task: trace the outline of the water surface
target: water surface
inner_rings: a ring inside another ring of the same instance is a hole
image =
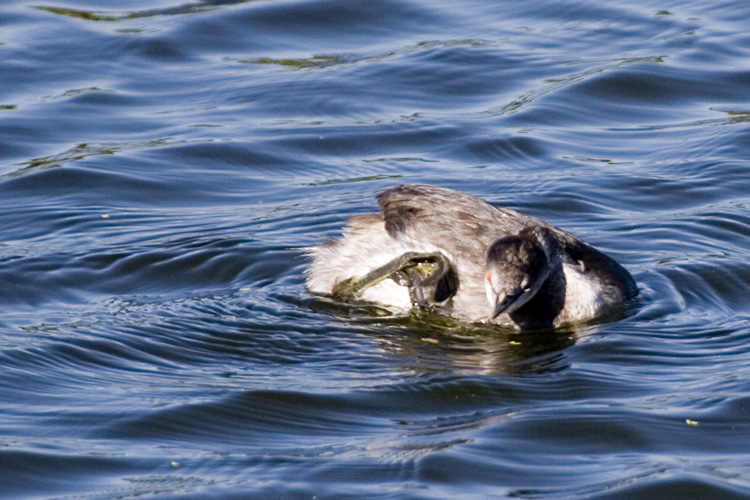
[[[740,1],[534,2],[356,2],[335,0],[187,1],[12,0],[0,6],[0,426],[0,491],[3,499],[231,499],[732,498],[750,498],[750,167],[750,36],[747,31],[748,5]],[[308,295],[303,285],[304,247],[339,234],[348,216],[375,211],[374,193],[387,186],[410,181],[456,188],[549,221],[589,241],[628,267],[642,293],[625,315],[553,334],[521,334],[427,318],[401,318],[364,306],[347,306]]]

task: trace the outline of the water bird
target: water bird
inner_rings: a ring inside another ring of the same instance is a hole
[[[311,293],[347,300],[360,300],[402,310],[417,309],[438,312],[467,322],[490,322],[522,330],[553,328],[593,319],[609,307],[623,304],[638,294],[637,285],[628,271],[614,260],[572,234],[538,219],[507,208],[494,206],[477,197],[455,190],[427,185],[410,184],[389,187],[376,195],[380,213],[350,217],[341,238],[329,240],[306,249],[312,263],[306,270],[306,286]]]

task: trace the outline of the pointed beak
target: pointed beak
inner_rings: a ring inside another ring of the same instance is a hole
[[[522,294],[522,290],[518,288],[503,296],[499,296],[497,301],[493,309],[490,319],[495,319],[499,315],[505,312],[509,309],[511,309],[513,305]]]

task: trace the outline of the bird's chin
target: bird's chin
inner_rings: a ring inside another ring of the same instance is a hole
[[[490,317],[490,320],[493,320],[499,316],[499,315],[507,312],[508,313],[512,312],[509,306],[502,303],[498,303],[494,308]]]
[[[518,292],[514,292],[507,294],[503,297],[499,297],[494,306],[492,314],[490,318],[491,320],[504,313],[511,314],[525,304],[523,293],[519,291]]]

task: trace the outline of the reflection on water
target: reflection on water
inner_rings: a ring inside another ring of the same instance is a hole
[[[498,375],[502,374],[509,375],[537,374],[564,369],[567,364],[563,350],[575,342],[576,334],[568,331],[550,331],[523,333],[509,333],[494,331],[490,328],[455,328],[449,333],[433,326],[429,328],[407,331],[400,329],[385,337],[379,335],[374,338],[384,350],[398,354],[409,356],[417,369],[427,372],[449,371],[453,373]],[[430,332],[430,336],[425,337],[425,332]],[[466,330],[460,333],[455,330]]]
[[[73,163],[101,155],[114,155],[119,153],[124,150],[135,150],[159,147],[169,144],[167,139],[157,139],[148,141],[131,141],[119,143],[78,144],[66,151],[48,156],[31,159],[16,170],[5,174],[11,177],[17,177],[39,169],[44,169],[55,168],[73,164]]]
[[[36,6],[37,9],[55,14],[89,21],[108,22],[114,22],[125,21],[142,18],[160,16],[172,16],[190,14],[198,14],[219,8],[221,6],[233,5],[259,1],[257,0],[202,0],[204,1],[190,2],[170,7],[124,12],[116,12],[90,11],[50,6]]]
[[[410,316],[393,317],[390,312],[368,304],[342,304],[316,297],[312,306],[323,311],[333,311],[344,323],[356,328],[365,327],[366,336],[376,342],[379,347],[390,353],[409,357],[410,369],[430,373],[450,372],[455,373],[497,375],[515,375],[542,373],[564,369],[566,365],[563,350],[581,338],[596,331],[596,327],[579,325],[562,329],[521,332],[492,325],[462,323],[451,318],[429,313],[413,312]]]

